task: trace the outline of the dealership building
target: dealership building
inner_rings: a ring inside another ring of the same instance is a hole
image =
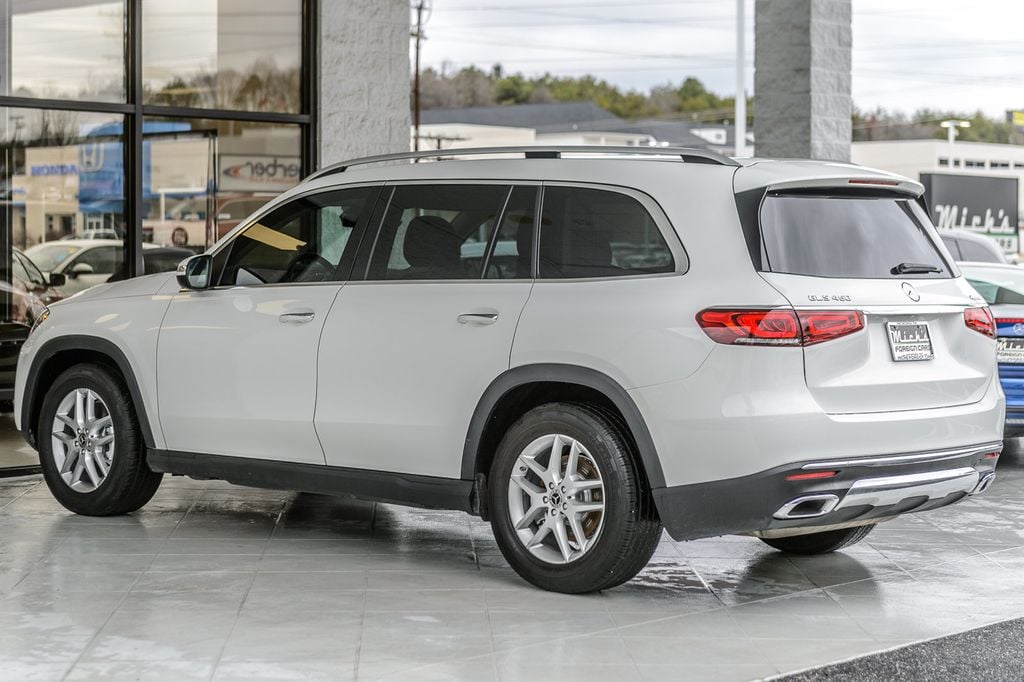
[[[143,243],[196,250],[204,249],[247,214],[319,166],[352,156],[408,149],[409,118],[409,13],[405,0],[0,0],[0,233],[4,263],[10,263],[13,251],[67,238],[102,237],[119,241],[110,258],[130,275],[143,273]]]

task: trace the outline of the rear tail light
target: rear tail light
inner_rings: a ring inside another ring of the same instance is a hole
[[[996,330],[995,323],[989,307],[973,307],[964,309],[964,320],[967,327],[992,338],[996,338]]]
[[[715,342],[731,345],[807,346],[840,337],[861,330],[864,325],[863,315],[858,311],[830,311],[781,309],[706,309],[697,314],[696,319],[703,331]]]

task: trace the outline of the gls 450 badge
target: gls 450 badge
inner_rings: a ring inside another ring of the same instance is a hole
[[[851,302],[852,298],[848,295],[824,294],[819,295],[813,294],[807,295],[808,301],[815,302]]]

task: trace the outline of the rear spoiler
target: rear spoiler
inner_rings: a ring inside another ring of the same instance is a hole
[[[874,190],[892,192],[915,198],[922,196],[924,192],[923,185],[915,181],[897,176],[877,176],[867,175],[859,177],[845,177],[803,178],[772,183],[763,189],[767,192],[778,191],[809,190],[854,190],[869,191]]]

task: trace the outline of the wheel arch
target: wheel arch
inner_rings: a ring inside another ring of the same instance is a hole
[[[602,372],[586,367],[562,364],[535,364],[512,368],[499,376],[488,386],[479,401],[471,419],[464,447],[461,470],[461,479],[474,481],[479,473],[486,474],[504,426],[509,425],[526,410],[516,408],[516,398],[532,387],[556,385],[567,391],[581,391],[581,395],[599,396],[619,413],[638,454],[645,478],[652,489],[665,487],[665,479],[656,447],[640,411],[625,389],[616,381]],[[528,409],[538,403],[534,401],[527,401]]]
[[[21,429],[26,440],[33,448],[38,448],[36,428],[46,391],[61,372],[77,364],[92,362],[106,365],[120,374],[128,388],[137,413],[142,434],[147,448],[155,448],[156,444],[148,414],[132,365],[121,349],[109,339],[86,335],[70,335],[52,339],[44,343],[36,353],[28,371],[21,403]]]

